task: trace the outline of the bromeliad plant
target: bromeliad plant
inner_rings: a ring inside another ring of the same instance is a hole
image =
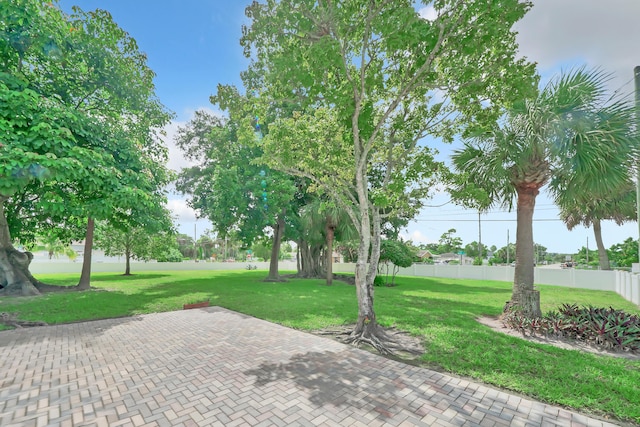
[[[633,352],[640,352],[640,317],[612,308],[580,307],[575,304],[563,304],[557,312],[553,311],[541,318],[528,318],[518,311],[510,312],[503,317],[503,322],[506,327],[520,331],[524,336],[528,333],[533,335],[556,336],[585,342],[597,346],[609,349]]]

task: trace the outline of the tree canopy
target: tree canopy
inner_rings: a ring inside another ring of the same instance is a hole
[[[11,243],[14,238],[26,243],[34,238],[36,233],[57,232],[66,239],[80,236],[84,225],[94,218],[136,223],[135,210],[157,206],[165,201],[163,187],[171,177],[164,165],[166,151],[158,137],[158,131],[171,117],[154,95],[153,73],[146,64],[146,58],[129,35],[115,24],[107,11],[86,12],[75,7],[72,15],[65,15],[54,2],[46,3],[36,0],[11,0],[0,3],[0,131],[3,137],[0,147],[0,259],[3,288],[9,292],[36,293],[39,283],[27,270],[32,255],[17,252]]]
[[[407,0],[338,2],[302,0],[270,0],[264,3],[255,2],[246,9],[251,24],[244,28],[241,42],[252,62],[242,78],[249,91],[260,91],[260,105],[295,104],[297,112],[268,123],[269,133],[262,142],[266,160],[272,167],[308,178],[347,212],[360,236],[356,273],[360,316],[352,337],[354,342],[364,341],[382,350],[373,305],[373,284],[379,258],[382,215],[410,216],[418,210],[440,168],[428,146],[417,143],[427,134],[448,140],[464,127],[482,125],[499,117],[501,106],[523,96],[532,88],[533,65],[515,59],[516,45],[512,25],[523,16],[530,5],[516,0],[500,1],[443,1],[434,3],[436,19],[430,20],[419,16],[412,2]]]
[[[637,159],[637,141],[629,130],[633,110],[625,100],[612,98],[607,92],[606,84],[610,76],[598,70],[588,70],[583,67],[561,74],[540,89],[536,97],[525,98],[510,109],[502,122],[466,141],[463,149],[456,151],[452,158],[457,171],[464,171],[470,181],[488,195],[491,202],[511,208],[516,200],[517,209],[516,263],[512,299],[506,309],[517,307],[530,317],[541,316],[538,291],[533,289],[535,256],[534,252],[532,220],[536,197],[546,184],[556,201],[585,200],[616,191],[628,183],[629,165]]]

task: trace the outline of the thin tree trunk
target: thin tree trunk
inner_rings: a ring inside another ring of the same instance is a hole
[[[280,281],[278,266],[279,257],[281,241],[284,230],[285,224],[284,217],[284,213],[278,216],[276,224],[274,228],[274,234],[273,243],[270,262],[269,273],[265,281]]]
[[[334,233],[335,229],[329,224],[326,228],[326,263],[326,277],[327,285],[330,286],[332,285],[333,275],[333,268],[332,270],[333,262],[333,249]]]
[[[124,275],[127,276],[131,275],[130,270],[130,264],[131,252],[129,248],[126,248],[125,253],[125,271]]]
[[[593,228],[596,242],[598,251],[599,261],[599,265],[601,270],[611,270],[610,263],[602,238],[601,224],[599,219],[593,219]]]
[[[359,203],[359,221],[357,225],[360,236],[355,272],[355,282],[358,304],[358,319],[350,340],[356,344],[363,342],[371,345],[379,351],[384,353],[389,351],[384,342],[387,337],[379,327],[374,310],[374,293],[373,284],[377,270],[379,255],[379,239],[376,258],[375,248],[370,252],[373,237],[373,245],[380,236],[376,236],[376,231],[379,231],[374,217],[374,228],[372,237],[371,220],[371,212],[367,197],[367,186],[364,171],[356,174],[356,186]]]
[[[517,186],[517,221],[516,244],[516,261],[512,296],[510,301],[505,307],[505,312],[515,309],[530,318],[541,317],[540,300],[539,291],[534,289],[534,252],[532,223],[536,197],[539,191],[538,186],[526,185]]]
[[[91,269],[92,255],[93,241],[95,225],[94,219],[90,216],[87,221],[87,229],[85,238],[84,253],[82,270],[81,275],[79,282],[77,286],[79,289],[86,290],[90,288],[90,281]]]
[[[381,219],[379,213],[375,207],[371,206],[373,233],[371,239],[371,253],[369,263],[369,269],[367,277],[367,281],[370,287],[372,294],[373,292],[373,285],[378,270],[378,266],[380,258],[381,244]]]

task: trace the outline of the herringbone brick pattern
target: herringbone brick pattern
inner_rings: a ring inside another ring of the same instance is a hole
[[[559,408],[524,399],[471,382],[390,360],[319,337],[290,329],[216,307],[202,309],[0,332],[0,426],[15,426],[365,426],[600,426],[613,425]]]

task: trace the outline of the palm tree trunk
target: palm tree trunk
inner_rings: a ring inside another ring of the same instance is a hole
[[[605,248],[603,243],[602,236],[601,225],[600,220],[596,219],[593,222],[593,228],[596,242],[598,250],[599,260],[599,265],[601,270],[611,270],[609,259]]]
[[[91,270],[92,254],[93,240],[95,225],[94,219],[91,217],[89,217],[87,223],[87,228],[85,240],[84,251],[83,263],[81,275],[77,288],[85,290],[90,288],[90,278]]]
[[[539,291],[534,289],[534,252],[532,223],[536,197],[539,191],[539,187],[525,184],[517,186],[517,221],[516,244],[516,261],[512,297],[505,307],[505,312],[515,309],[529,318],[541,317],[540,300]]]

